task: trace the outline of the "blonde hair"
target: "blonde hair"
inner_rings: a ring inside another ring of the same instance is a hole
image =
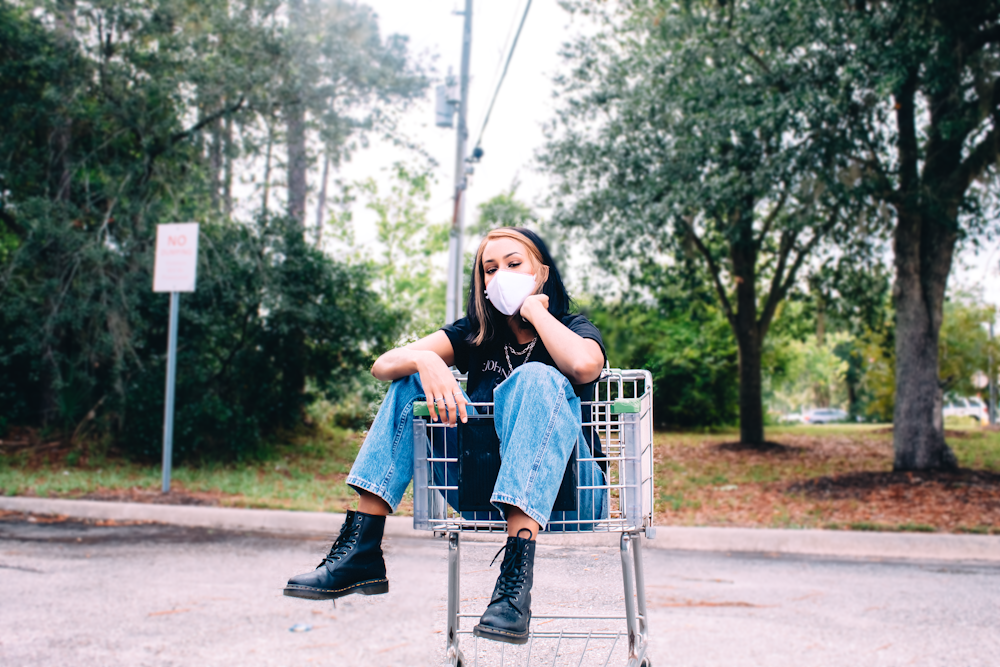
[[[468,307],[470,317],[481,325],[471,338],[469,342],[476,346],[493,337],[496,327],[493,321],[493,311],[487,301],[485,293],[485,272],[483,264],[483,254],[486,246],[490,241],[507,238],[517,241],[524,246],[528,256],[536,268],[535,274],[536,282],[535,293],[539,293],[548,278],[549,270],[538,247],[526,236],[514,228],[498,228],[488,232],[480,243],[472,270],[472,282]]]

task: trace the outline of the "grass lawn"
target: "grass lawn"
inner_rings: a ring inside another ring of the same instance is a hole
[[[948,438],[964,471],[957,474],[892,474],[892,436],[890,427],[866,425],[786,426],[768,428],[766,437],[777,446],[761,453],[732,446],[739,436],[731,430],[708,433],[657,432],[655,436],[657,524],[1000,533],[1000,433],[965,424],[948,424]],[[363,437],[357,433],[334,429],[304,428],[296,433],[284,434],[265,459],[239,464],[174,468],[172,491],[166,498],[160,492],[160,465],[137,465],[109,455],[52,449],[0,450],[0,494],[327,511],[340,511],[355,506],[357,497],[343,482]],[[409,515],[412,505],[407,498],[399,511]]]
[[[24,450],[0,454],[0,494],[74,498],[219,505],[224,506],[325,511],[340,511],[354,503],[357,497],[344,482],[362,439],[358,433],[336,429],[304,428],[298,432],[284,434],[262,460],[227,465],[175,466],[172,472],[171,493],[165,497],[161,492],[161,465],[139,465],[111,455],[88,454],[58,450],[34,453]]]

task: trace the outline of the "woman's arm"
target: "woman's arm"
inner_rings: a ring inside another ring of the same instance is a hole
[[[594,340],[582,337],[569,329],[548,312],[548,297],[542,293],[527,297],[520,310],[521,316],[533,326],[559,369],[573,384],[583,384],[595,381],[599,377],[604,365],[604,354],[599,344]]]
[[[442,420],[453,426],[458,418],[467,421],[465,398],[449,367],[454,361],[454,350],[448,336],[441,330],[406,346],[388,351],[377,359],[371,370],[373,377],[383,381],[393,381],[418,372],[432,421]]]

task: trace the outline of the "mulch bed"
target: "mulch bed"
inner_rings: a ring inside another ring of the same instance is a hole
[[[146,489],[133,487],[128,489],[100,489],[94,492],[76,497],[76,499],[87,500],[115,501],[157,504],[203,506],[218,506],[225,495],[221,493],[190,492],[178,487],[174,482],[169,493],[164,494],[158,489]]]
[[[864,500],[874,492],[896,487],[906,490],[912,489],[914,485],[924,484],[939,485],[946,489],[960,492],[965,489],[974,488],[995,492],[1000,491],[1000,474],[987,471],[962,469],[954,472],[930,471],[916,473],[912,472],[863,472],[821,477],[791,484],[787,489],[789,493],[802,493],[811,498],[818,499],[842,499],[849,498]]]
[[[780,434],[764,447],[749,447],[710,436],[702,438],[657,434],[655,456],[657,463],[657,524],[685,525],[810,528],[1000,533],[1000,472],[964,469],[952,472],[892,473],[892,442],[882,429],[852,435]]]

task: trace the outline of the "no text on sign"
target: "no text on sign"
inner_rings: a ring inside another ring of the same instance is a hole
[[[195,292],[198,247],[199,223],[180,223],[178,224],[161,224],[157,226],[157,235],[153,287],[153,292]]]

